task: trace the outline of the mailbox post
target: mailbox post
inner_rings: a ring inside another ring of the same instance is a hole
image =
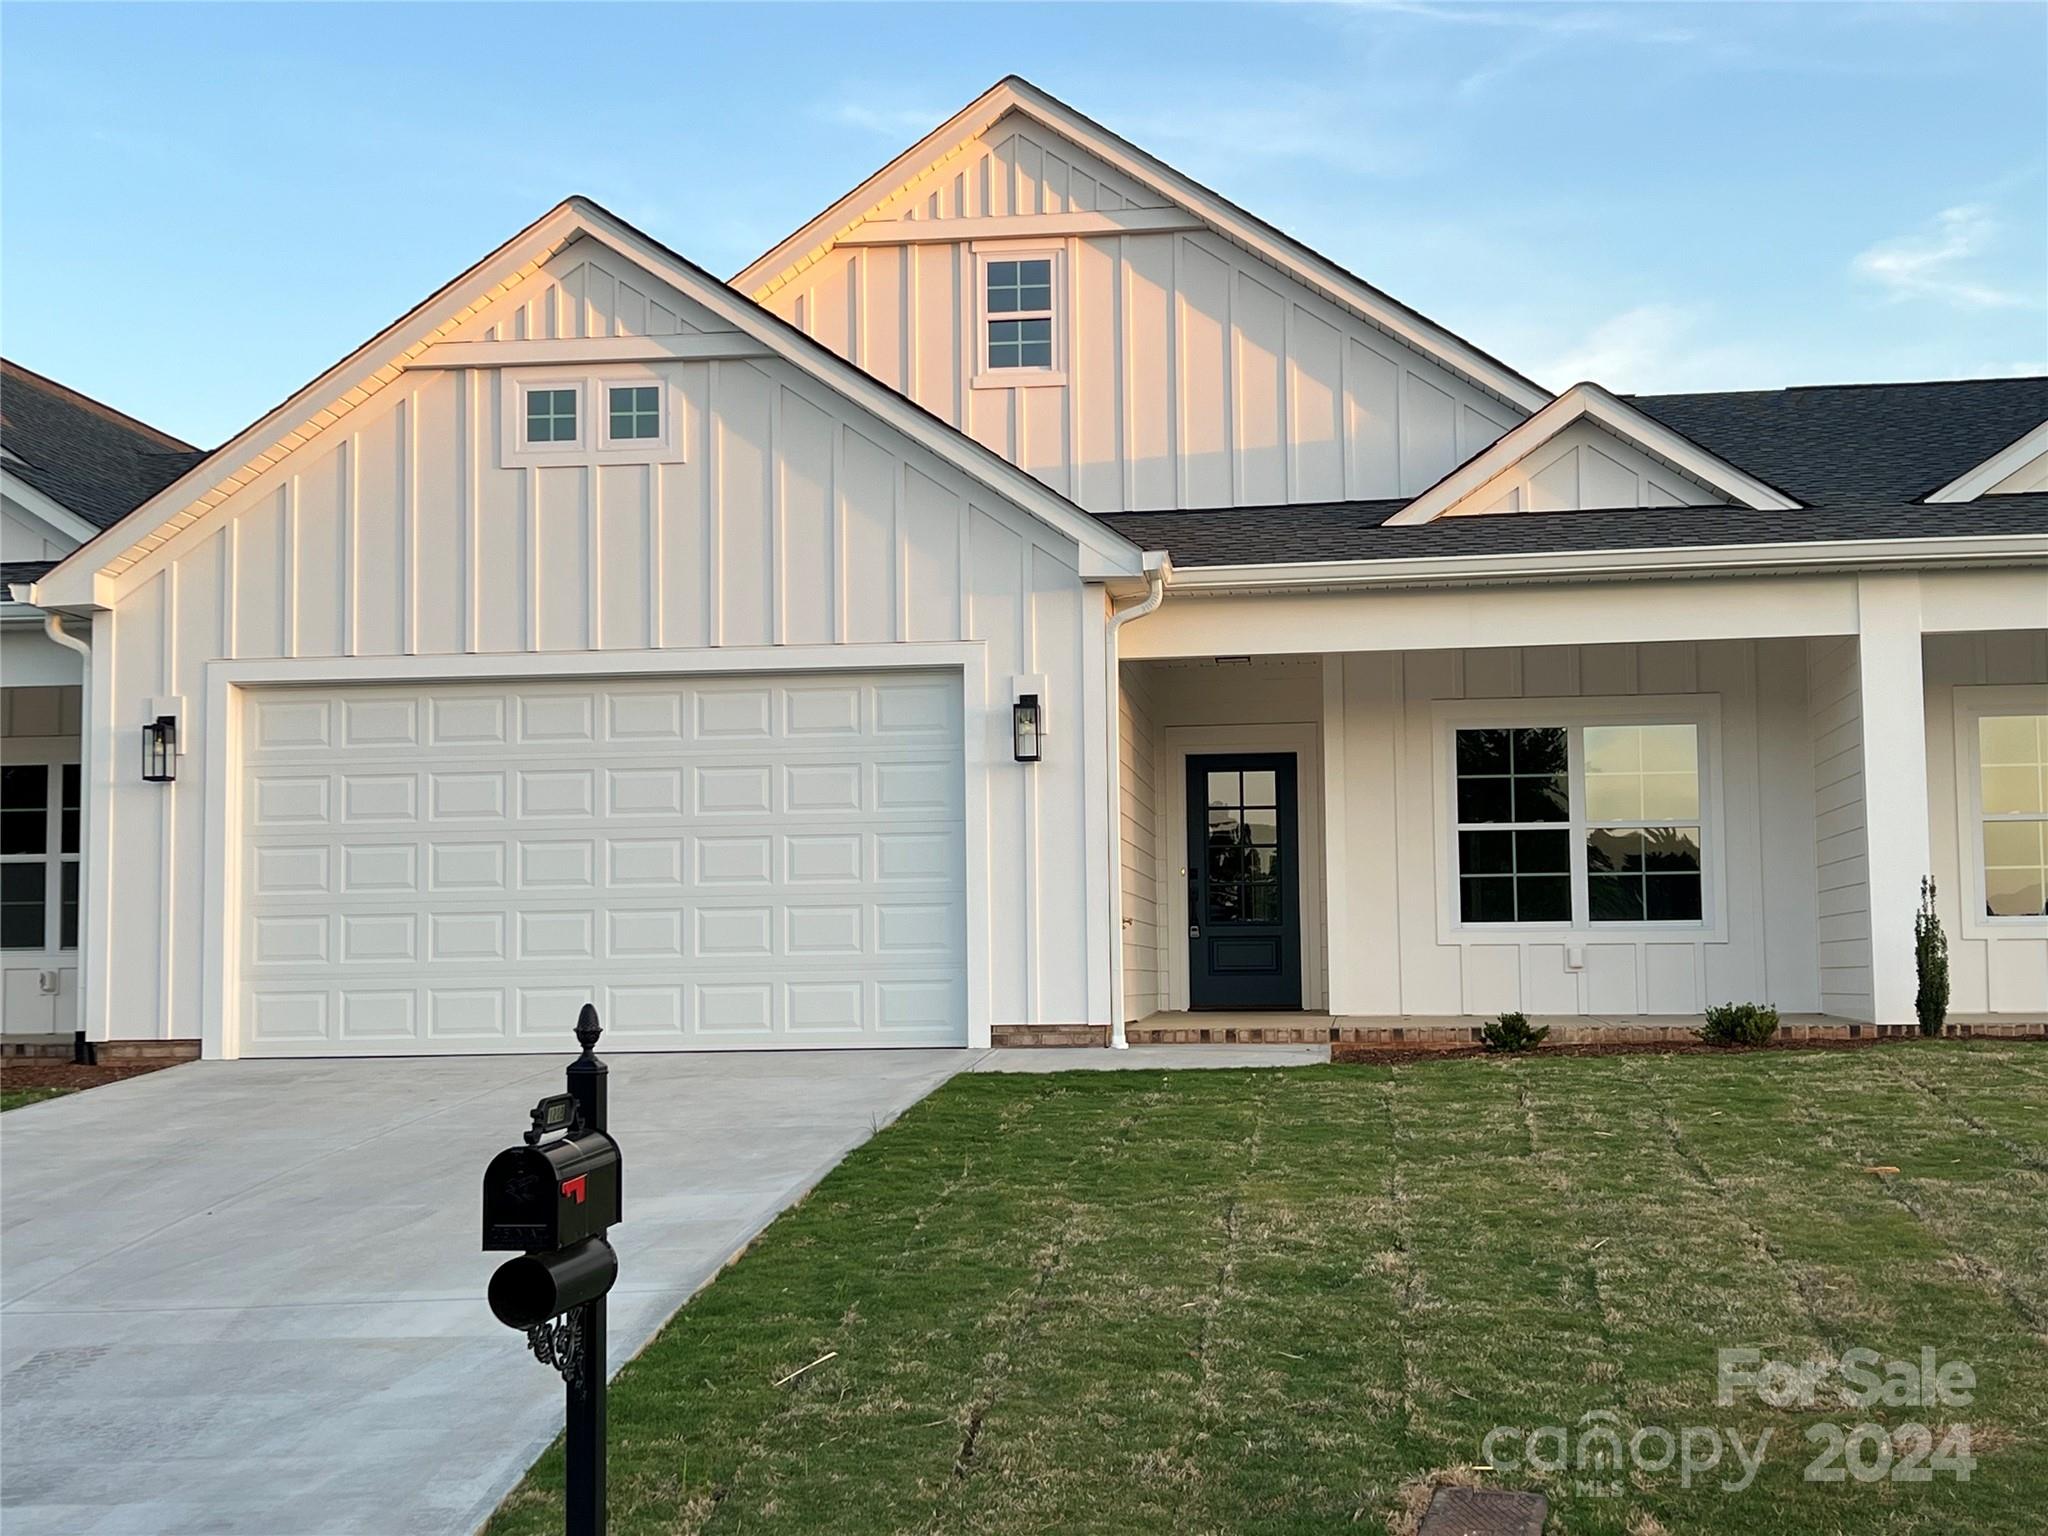
[[[521,1144],[497,1154],[486,1170],[483,1191],[483,1250],[520,1252],[492,1276],[488,1298],[494,1314],[508,1326],[524,1331],[535,1357],[556,1369],[565,1382],[566,1536],[605,1536],[606,1353],[607,1295],[617,1276],[617,1259],[604,1234],[622,1219],[622,1163],[620,1150],[607,1131],[607,1067],[593,1052],[602,1029],[595,1009],[586,1003],[574,1028],[582,1053],[566,1070],[566,1093],[541,1099]]]

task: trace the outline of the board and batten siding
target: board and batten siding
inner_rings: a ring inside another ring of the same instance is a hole
[[[1504,1010],[1573,1015],[1689,1014],[1730,999],[1768,1001],[1789,1012],[1816,1009],[1813,801],[1802,641],[1734,640],[1349,654],[1341,658],[1345,780],[1342,797],[1346,932],[1329,935],[1337,1007],[1349,1014],[1491,1015]],[[1625,699],[1634,695],[1718,699],[1719,824],[1706,832],[1721,861],[1710,872],[1724,889],[1724,927],[1695,939],[1595,927],[1521,938],[1464,930],[1451,941],[1440,925],[1439,840],[1449,836],[1436,742],[1439,706],[1452,701]]]
[[[1443,515],[1463,515],[1719,504],[1727,498],[1624,441],[1599,424],[1581,418],[1480,487]]]
[[[1523,414],[1205,227],[1036,238],[1013,225],[999,242],[975,232],[978,221],[1161,206],[1078,146],[1013,114],[857,225],[862,243],[842,243],[771,290],[762,300],[771,310],[1092,512],[1386,498],[1416,494],[1517,423]],[[976,286],[979,256],[1046,252],[1057,255],[1055,379],[1027,384],[977,376],[982,305]],[[892,220],[925,225],[898,243],[869,243]],[[951,222],[964,230],[956,241],[931,235]]]
[[[531,655],[534,676],[550,676],[549,658],[573,653],[969,640],[985,645],[989,709],[967,728],[987,763],[988,853],[989,989],[993,1023],[1075,1023],[1106,1014],[1107,1000],[1087,996],[1084,870],[1082,732],[1065,733],[1029,772],[1009,763],[1009,675],[1045,673],[1054,697],[1079,710],[1085,602],[1074,545],[784,362],[766,359],[653,362],[683,413],[683,462],[501,467],[502,393],[494,369],[415,370],[300,448],[151,557],[115,610],[99,618],[115,747],[103,793],[109,818],[111,935],[104,1014],[117,1036],[200,1037],[206,777],[219,723],[206,720],[207,666],[216,659]],[[610,304],[685,315],[689,301],[656,288],[569,303],[559,278],[585,263],[572,249],[479,321],[506,341],[539,323],[616,335]],[[169,694],[185,699],[187,748],[175,785],[138,783],[131,748],[150,699]]]

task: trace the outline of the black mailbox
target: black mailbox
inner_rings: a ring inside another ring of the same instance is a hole
[[[483,1182],[483,1250],[535,1252],[565,1248],[601,1234],[622,1220],[621,1156],[617,1143],[602,1131],[578,1129],[559,1138],[505,1149],[489,1163]]]

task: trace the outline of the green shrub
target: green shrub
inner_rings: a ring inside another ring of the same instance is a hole
[[[1481,1043],[1487,1052],[1516,1053],[1531,1050],[1540,1045],[1550,1032],[1549,1027],[1532,1027],[1522,1012],[1504,1012],[1481,1028]]]
[[[1935,909],[1936,888],[1931,878],[1922,878],[1921,900],[1915,923],[1915,954],[1918,983],[1915,1006],[1922,1036],[1934,1037],[1941,1033],[1950,999],[1950,988],[1947,940]]]
[[[1693,1033],[1706,1044],[1718,1046],[1760,1046],[1769,1042],[1779,1027],[1779,1013],[1774,1007],[1751,1003],[1727,1003],[1706,1009],[1704,1025]]]

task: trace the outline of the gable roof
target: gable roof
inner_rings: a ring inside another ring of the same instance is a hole
[[[43,606],[104,604],[123,574],[314,436],[403,376],[407,365],[577,239],[593,239],[644,267],[783,359],[862,406],[972,479],[1071,537],[1119,574],[1139,574],[1142,551],[1032,476],[884,385],[702,269],[589,199],[578,196],[565,200],[270,411],[151,498],[112,536],[103,534],[67,558],[37,585],[34,601]]]
[[[1786,510],[1798,504],[1791,498],[1589,381],[1576,384],[1423,492],[1387,521],[1393,526],[1426,523],[1441,517],[1577,422],[1587,419],[1719,494],[1718,499],[1759,510]]]
[[[2017,476],[2026,475],[2018,489],[2043,479],[2041,466],[2048,465],[2048,418],[2042,423],[1988,459],[1974,466],[1924,498],[1931,503],[1969,501],[1983,495],[1998,493],[2001,484]]]
[[[733,286],[760,299],[833,248],[906,184],[963,149],[1009,112],[1022,113],[1096,156],[1123,175],[1197,217],[1217,233],[1493,395],[1525,411],[1535,411],[1551,398],[1540,385],[1256,216],[1018,76],[1008,76],[733,276]]]
[[[1635,396],[1630,401],[1641,411],[1808,504],[1822,506],[1854,499],[1917,502],[2048,420],[2048,376],[1931,382],[1797,387],[1776,390]]]
[[[5,470],[96,529],[112,526],[159,489],[206,456],[202,450],[8,359],[0,359],[0,448],[5,448]]]

